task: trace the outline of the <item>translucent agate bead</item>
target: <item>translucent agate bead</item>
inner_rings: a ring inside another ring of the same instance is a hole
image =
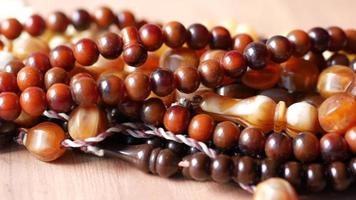
[[[180,48],[178,49],[173,49],[166,52],[164,54],[160,59],[160,67],[166,69],[168,69],[173,72],[180,66],[191,67],[197,68],[199,64],[199,58],[196,54],[195,51],[187,48]]]

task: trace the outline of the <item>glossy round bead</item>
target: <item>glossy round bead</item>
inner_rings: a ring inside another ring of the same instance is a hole
[[[30,152],[41,161],[51,161],[55,160],[61,156],[65,151],[61,144],[65,138],[65,134],[62,128],[58,125],[54,123],[50,122],[44,122],[32,127],[28,132],[24,144],[28,151]]]
[[[266,141],[265,148],[265,153],[268,158],[279,161],[284,161],[288,159],[292,156],[293,152],[292,145],[292,140],[286,135],[282,133],[273,133],[268,136],[268,137]]]
[[[230,34],[228,30],[225,28],[221,26],[215,26],[211,31],[211,35],[210,48],[215,49],[230,49],[232,45],[232,39]]]
[[[149,124],[156,126],[158,126],[162,124],[163,123],[163,119],[166,109],[165,105],[164,104],[161,99],[157,98],[151,98],[143,102],[141,113],[141,120],[146,123]]]
[[[89,13],[86,10],[82,9],[78,9],[74,11],[71,16],[71,21],[73,25],[77,30],[81,31],[89,28],[91,23],[91,17]]]
[[[356,154],[356,125],[354,126],[347,131],[345,135],[345,139],[350,149],[353,154]]]
[[[278,177],[279,169],[280,164],[279,161],[274,160],[267,158],[265,159],[263,159],[260,164],[260,177],[261,181],[263,181],[270,178],[274,177]]]
[[[36,14],[30,16],[26,21],[24,25],[24,30],[30,34],[30,35],[34,36],[38,36],[42,34],[45,30],[46,26],[46,24],[43,18],[40,16]]]
[[[289,58],[292,54],[293,47],[292,45],[287,38],[279,35],[271,37],[267,42],[266,45],[268,49],[271,53],[271,57],[272,61],[279,63],[283,62],[289,59]]]
[[[206,114],[197,114],[199,115],[195,115],[191,120],[188,129],[188,134],[190,138],[203,142],[207,142],[211,140],[214,129],[214,125],[215,125],[214,119],[210,116]]]
[[[13,18],[9,18],[1,21],[0,27],[0,31],[2,35],[3,35],[8,39],[12,40],[17,38],[21,33],[23,29],[23,27],[22,25],[17,19]]]
[[[73,99],[78,105],[83,106],[87,106],[98,103],[99,97],[99,93],[95,80],[92,78],[87,77],[83,77],[81,78],[80,78],[72,84],[70,85],[73,98]]]
[[[322,164],[316,163],[312,163],[314,164],[309,164],[305,170],[305,174],[306,186],[307,190],[314,192],[319,192],[323,190],[326,186],[326,183],[325,170]]]
[[[71,71],[69,70],[73,69],[75,62],[75,58],[73,52],[69,47],[62,45],[60,45],[53,49],[50,54],[50,60],[51,64],[53,67],[57,67],[65,69],[67,71]]]
[[[224,73],[222,67],[221,67],[219,62],[214,60],[206,60],[208,61],[201,62],[198,68],[198,72],[200,76],[202,84],[210,88],[215,88],[219,86],[222,82],[223,81]]]
[[[8,72],[4,72],[0,71],[0,93],[3,92],[15,92],[19,89],[17,87],[17,83],[16,76],[13,74]]]
[[[344,31],[346,32],[345,33],[347,37],[347,43],[345,49],[348,53],[354,53],[352,54],[356,53],[356,30],[354,29],[348,29]]]
[[[140,39],[145,48],[149,51],[154,51],[158,49],[162,46],[163,40],[162,32],[161,28],[154,24],[145,24],[139,29],[139,33]]]
[[[198,72],[195,68],[191,67],[189,67],[181,66],[175,70],[174,75],[176,82],[177,86],[176,84],[178,90],[184,93],[191,93],[197,90],[199,86],[200,82],[200,80]]]
[[[352,180],[349,173],[346,165],[342,162],[332,162],[328,168],[328,173],[329,177],[331,180],[332,185],[335,191],[342,191],[347,189],[350,185]]]
[[[287,37],[293,46],[293,54],[296,56],[302,56],[308,52],[310,50],[311,46],[311,41],[307,33],[301,30],[297,30],[294,30],[289,33],[288,33]]]
[[[272,178],[258,184],[255,191],[253,195],[253,199],[256,200],[297,200],[298,196],[293,187],[286,181],[280,178]]]
[[[231,50],[233,51],[228,51],[223,57],[221,61],[221,65],[227,75],[233,78],[236,78],[240,76],[245,72],[247,68],[247,64],[243,55],[236,50]]]
[[[300,163],[293,161],[289,161],[282,166],[282,174],[281,172],[282,177],[290,183],[295,187],[297,188],[301,185],[302,179],[302,166]]]
[[[101,77],[98,81],[98,88],[100,92],[101,98],[104,103],[108,105],[114,106],[123,101],[125,93],[125,89],[124,82],[118,77],[114,75],[108,75]]]
[[[217,156],[211,163],[210,170],[211,168],[211,177],[215,182],[222,183],[226,183],[230,181],[232,173],[233,163],[230,157],[226,155],[221,154]]]
[[[335,53],[327,59],[327,66],[341,65],[345,66],[349,66],[350,63],[348,58],[345,54]]]
[[[62,68],[56,67],[54,67],[50,69],[45,73],[44,80],[44,84],[46,89],[49,89],[53,84],[58,83],[62,83],[67,84],[69,81],[69,76],[67,72]]]
[[[257,181],[257,169],[258,167],[256,161],[252,158],[248,156],[242,156],[244,157],[237,158],[234,162],[235,167],[234,177],[234,181],[237,182],[248,185],[253,184]]]
[[[340,135],[336,133],[326,133],[320,140],[320,149],[322,157],[326,162],[343,161],[347,159],[348,157],[348,147],[346,142],[344,138]]]
[[[200,24],[192,24],[192,25],[188,27],[187,32],[187,42],[186,40],[188,47],[189,47],[193,49],[201,49],[207,46],[209,43],[211,39],[211,35],[210,33],[204,25]]]
[[[16,119],[20,114],[21,113],[21,109],[19,101],[19,97],[14,93],[10,92],[1,92],[0,95],[0,118],[7,121],[12,121]]]
[[[116,18],[114,14],[110,8],[103,6],[94,10],[93,19],[94,17],[95,22],[98,27],[103,29],[107,28],[112,24],[115,22]]]
[[[63,12],[57,11],[51,14],[50,14],[47,20],[47,27],[51,30],[55,32],[57,32],[61,33],[65,32],[70,22],[70,21],[66,15]]]
[[[293,149],[294,155],[299,161],[304,162],[309,162],[313,161],[319,156],[320,152],[320,146],[318,138],[313,134],[308,132],[300,132],[293,140]]]
[[[25,61],[25,65],[28,66],[35,67],[39,69],[42,73],[44,73],[51,68],[51,66],[49,58],[46,54],[39,52],[33,52]]]
[[[236,124],[232,122],[228,121],[225,121],[218,123],[215,128],[213,134],[213,139],[214,145],[220,148],[225,149],[230,149],[238,144],[238,140],[240,135],[240,130]]]
[[[181,23],[174,21],[172,21],[167,23],[163,26],[162,31],[163,40],[166,45],[171,48],[176,48],[180,47],[185,43],[186,39],[187,31],[185,27]]]
[[[311,48],[312,51],[319,52],[319,53],[324,51],[327,50],[330,40],[330,36],[328,32],[324,29],[319,27],[314,27],[316,28],[313,28],[308,31],[308,34],[311,40],[312,45]]]
[[[209,169],[210,161],[209,157],[207,157],[205,153],[200,152],[198,153],[193,154],[190,161],[189,172],[190,177],[198,181],[204,181],[208,179],[209,177]]]
[[[264,150],[266,140],[264,135],[262,131],[256,128],[251,127],[247,127],[241,132],[238,145],[239,145],[239,149],[244,153],[251,156],[256,156],[261,154]]]
[[[251,36],[247,34],[243,33],[239,34],[237,34],[233,39],[233,49],[237,51],[241,54],[243,54],[244,50],[249,43],[253,42],[253,40]]]
[[[232,84],[228,85],[225,85],[221,87],[216,89],[216,93],[222,96],[223,96],[234,98],[241,98],[241,99],[253,96],[257,93],[256,92],[254,89],[248,87],[243,84]]]
[[[136,67],[142,65],[147,59],[148,55],[146,49],[140,44],[134,43],[125,47],[123,53],[123,59],[129,66],[133,66]]]
[[[117,22],[120,29],[124,29],[122,28],[130,26],[135,26],[136,24],[135,15],[134,17],[133,13],[127,10],[123,10],[123,11],[117,13]]]
[[[109,59],[114,59],[118,57],[119,57],[122,52],[123,44],[122,38],[117,35],[116,33],[110,32],[106,32],[99,36],[97,40],[98,49],[101,55],[106,58]]]
[[[189,123],[190,117],[190,113],[188,109],[182,106],[176,105],[169,107],[165,113],[163,121],[164,122],[164,126],[167,130],[172,132],[175,134],[179,134],[183,133],[187,130]]]
[[[4,67],[3,71],[14,74],[14,75],[18,75],[16,74],[25,66],[22,61],[17,60],[13,60],[9,62],[4,66]]]
[[[166,147],[176,154],[181,156],[186,154],[187,150],[187,146],[185,144],[176,142],[174,141],[168,141],[168,144],[167,142]],[[160,143],[161,144],[162,140]]]
[[[267,64],[269,56],[269,54],[266,45],[262,43],[258,42],[250,42],[246,47],[243,54],[246,60],[249,67],[256,70],[264,68]]]
[[[140,117],[140,112],[142,107],[142,103],[143,102],[139,101],[126,100],[118,105],[118,108],[119,110],[122,114],[130,119],[134,120],[138,120]]]
[[[40,87],[42,86],[43,82],[43,75],[39,69],[34,67],[26,66],[19,71],[17,75],[17,84],[20,90],[22,91],[29,87],[35,86]]]
[[[46,110],[47,106],[46,95],[44,91],[41,88],[37,87],[28,87],[21,93],[20,100],[20,104],[23,111],[24,111],[29,115],[33,117],[37,117],[42,115],[42,113]]]
[[[327,63],[322,53],[310,51],[308,53],[304,55],[303,59],[312,63],[316,65],[320,71],[326,68],[327,64]]]
[[[150,76],[150,79],[152,90],[156,95],[163,97],[168,95],[172,93],[172,92],[175,88],[174,76],[172,72],[167,70],[162,69],[158,69],[154,71],[153,71]]]
[[[341,50],[346,46],[347,42],[347,37],[345,33],[341,28],[334,26],[327,28],[327,31],[330,36],[330,40],[328,50],[333,51],[337,51]]]
[[[124,82],[127,93],[130,99],[136,101],[141,101],[147,98],[149,95],[151,91],[150,82],[150,80],[148,76],[141,72],[135,72],[130,74],[126,77],[126,78]]]
[[[75,45],[73,49],[73,53],[75,58],[78,63],[85,66],[89,66],[95,63],[98,59],[99,55],[99,51],[97,46],[94,41],[93,41],[89,39],[80,39]]]
[[[73,101],[70,88],[68,85],[61,83],[55,83],[47,90],[46,97],[49,108],[57,112],[69,112],[73,104]]]

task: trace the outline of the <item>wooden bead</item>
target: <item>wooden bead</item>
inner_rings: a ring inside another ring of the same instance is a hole
[[[258,42],[250,42],[246,47],[243,54],[247,62],[249,67],[256,70],[263,69],[267,64],[269,58],[269,54],[267,48],[265,44]]]
[[[157,126],[161,125],[163,123],[163,119],[166,109],[165,105],[164,104],[161,99],[155,98],[150,98],[143,103],[141,111],[141,120],[146,123],[149,124],[153,124],[151,125]]]
[[[346,132],[345,137],[345,139],[350,149],[353,154],[356,154],[356,126],[355,126],[351,128]]]
[[[187,32],[185,27],[181,23],[174,21],[172,21],[167,23],[163,26],[162,31],[163,40],[166,45],[171,48],[178,48],[182,46],[185,43],[186,39]]]
[[[334,26],[327,28],[328,33],[330,36],[330,40],[328,48],[328,50],[333,51],[337,51],[341,50],[346,46],[347,42],[347,37],[345,33],[341,28]]]
[[[108,75],[101,77],[98,81],[98,88],[100,92],[101,98],[102,100],[105,104],[114,106],[123,101],[125,92],[125,88],[124,83],[120,78],[114,75]]]
[[[35,37],[40,35],[45,31],[46,25],[46,24],[43,18],[40,16],[36,14],[30,16],[26,21],[24,25],[24,30],[30,34],[30,35],[35,36]]]
[[[73,54],[76,59],[76,61],[80,64],[85,66],[89,66],[95,63],[98,59],[99,55],[99,51],[97,46],[94,41],[93,41],[89,39],[80,39],[75,45],[73,49]]]
[[[14,93],[10,92],[1,92],[0,95],[0,115],[1,119],[8,121],[12,121],[16,119],[20,114],[21,113],[21,109],[19,101],[19,97]]]
[[[308,52],[311,47],[311,41],[307,33],[301,30],[297,30],[299,29],[295,30],[294,30],[288,33],[287,37],[292,44],[293,46],[293,54],[296,56],[302,56]]]
[[[70,22],[70,21],[66,15],[62,12],[58,11],[53,12],[55,13],[50,14],[47,20],[47,27],[51,30],[55,32],[57,32],[61,33],[65,32]]]
[[[198,181],[204,181],[208,179],[209,177],[209,172],[208,167],[210,164],[210,159],[204,153],[200,152],[199,153],[193,154],[190,161],[189,172],[190,177],[195,180]]]
[[[325,69],[327,65],[327,63],[322,53],[310,51],[308,53],[304,55],[303,59],[312,63],[318,67],[319,71],[321,71]]]
[[[34,67],[26,66],[19,71],[17,77],[17,84],[20,90],[23,91],[27,88],[36,86],[37,87],[41,87],[43,84],[43,75],[39,69]]]
[[[36,53],[32,53],[24,62],[26,66],[35,67],[39,69],[42,73],[44,73],[51,68],[51,66],[49,58],[46,54],[39,52],[34,52]]]
[[[45,92],[40,88],[36,87],[28,87],[21,93],[20,100],[20,104],[22,108],[22,110],[26,112],[29,115],[33,117],[37,117],[41,115],[46,109],[47,105]]]
[[[347,38],[347,43],[345,49],[348,53],[356,53],[356,30],[354,29],[348,29],[344,31],[346,32],[345,33]]]
[[[49,108],[57,112],[69,112],[73,104],[73,101],[70,88],[69,86],[62,83],[54,83],[47,91],[46,96]]]
[[[114,59],[118,57],[119,57],[122,52],[123,44],[122,38],[120,37],[116,34],[112,32],[106,32],[99,36],[99,37],[97,40],[98,49],[101,55],[106,58],[110,59]]]
[[[9,62],[4,66],[4,67],[3,71],[6,72],[11,73],[15,75],[17,75],[18,72],[25,66],[22,61],[17,60],[13,60]]]
[[[67,71],[71,71],[69,70],[73,69],[75,62],[75,58],[73,52],[70,48],[66,46],[61,45],[59,46],[58,46],[50,52],[50,60],[51,64],[53,67],[57,67],[65,69]]]
[[[164,123],[165,128],[169,131],[173,132],[175,134],[179,134],[183,133],[187,130],[189,123],[190,118],[190,114],[187,108],[178,105],[174,105],[174,106],[169,107],[165,113],[163,121]]]
[[[177,155],[169,149],[164,149],[160,151],[159,152],[156,159],[155,168],[157,174],[161,177],[170,177],[177,173],[178,169],[178,164],[179,160]]]
[[[110,8],[103,6],[96,9],[95,9],[93,17],[96,24],[99,28],[104,29],[108,28],[109,26],[115,22],[116,18],[114,14]]]
[[[323,190],[326,186],[326,183],[325,170],[322,164],[317,163],[313,163],[308,165],[305,171],[306,173],[305,172],[306,179],[305,177],[306,182],[306,186],[307,190],[314,192],[319,192]]]
[[[214,129],[214,125],[215,125],[214,119],[210,116],[206,114],[197,114],[199,115],[195,115],[191,120],[188,129],[188,133],[189,137],[202,142],[207,142],[211,140]]]
[[[49,89],[53,84],[58,83],[68,84],[69,80],[69,76],[67,72],[62,68],[56,67],[54,67],[50,69],[45,73],[44,80],[44,84],[46,89]]]
[[[24,142],[25,147],[37,158],[42,161],[46,161],[47,162],[55,160],[64,154],[65,150],[61,144],[65,138],[65,134],[62,128],[56,124],[51,122],[43,122],[30,129],[27,134],[26,138]]]
[[[312,43],[311,50],[317,52],[322,52],[326,50],[327,50],[330,40],[330,36],[328,32],[324,29],[319,27],[317,27],[310,29],[308,32],[308,34],[310,38]]]
[[[341,65],[348,66],[349,66],[350,63],[348,58],[345,54],[335,53],[327,59],[327,66]]]
[[[285,61],[289,59],[289,58],[292,54],[292,49],[293,51],[292,45],[287,38],[283,37],[284,36],[276,35],[278,36],[274,36],[269,39],[266,44],[268,49],[271,53],[272,54],[271,57],[272,61],[279,63],[285,62]]]
[[[233,39],[233,49],[237,51],[241,54],[243,54],[244,50],[249,43],[253,42],[253,40],[251,36],[245,33],[240,33],[242,34],[237,34]]]
[[[140,39],[145,48],[149,51],[154,51],[158,49],[162,46],[163,41],[162,30],[157,25],[151,24],[145,24],[139,29],[139,33]]]
[[[19,89],[17,87],[17,83],[16,76],[14,74],[7,72],[2,72],[1,70],[0,75],[0,93],[3,92],[15,92]]]
[[[227,52],[226,50],[214,49],[216,50],[208,49],[210,50],[206,50],[200,57],[200,63],[203,62],[207,61],[208,60],[213,60],[219,62],[219,63],[222,62],[223,57]]]
[[[185,93],[191,93],[197,90],[199,86],[200,82],[199,74],[198,73],[196,69],[192,67],[188,67],[182,66],[175,70],[174,74],[177,85],[177,89],[182,92]]]
[[[278,177],[279,175],[279,171],[280,163],[277,161],[267,158],[265,159],[263,159],[260,164],[260,169],[259,169],[261,174],[260,177],[261,181],[263,181],[269,179],[273,177]]]
[[[71,137],[72,138],[76,140],[83,140],[90,137],[93,137],[105,131],[107,127],[107,119],[104,112],[98,107],[95,105],[84,106],[79,106],[72,112],[68,121],[68,132]]]
[[[237,182],[244,184],[253,184],[256,182],[257,176],[257,165],[256,161],[252,158],[248,156],[243,156],[234,160],[235,169],[234,174],[234,181]]]
[[[223,71],[222,67],[221,67],[219,62],[214,60],[208,60],[201,63],[200,64],[198,68],[198,72],[201,78],[202,84],[210,88],[215,88],[219,86],[222,83],[224,74]]]
[[[8,39],[12,40],[17,38],[21,33],[23,29],[23,27],[22,25],[17,19],[13,18],[7,18],[9,19],[2,20],[0,24],[0,30],[1,34],[2,34]]]
[[[89,28],[91,23],[91,17],[89,13],[86,10],[82,9],[78,9],[74,11],[71,16],[71,21],[73,25],[77,30],[81,31]]]
[[[320,140],[320,149],[322,157],[326,162],[343,161],[347,159],[348,155],[348,147],[346,142],[344,138],[338,134],[336,133],[326,133]]]
[[[136,24],[135,15],[134,17],[133,13],[127,10],[123,10],[123,11],[117,13],[117,22],[120,29],[124,29],[122,28],[130,26],[135,26]]]
[[[136,67],[141,65],[144,64],[147,59],[148,55],[146,50],[142,45],[137,43],[134,43],[124,47],[123,55],[122,55],[125,62],[126,63],[130,66],[132,66]]]
[[[210,170],[211,168],[211,177],[215,182],[222,183],[226,183],[230,181],[232,173],[233,163],[230,157],[222,154],[218,155],[211,163]]]
[[[258,184],[254,193],[253,198],[255,200],[295,200],[299,199],[297,194],[291,185],[286,181],[280,178],[272,178]]]
[[[266,140],[264,135],[262,131],[256,128],[255,128],[250,127],[246,128],[241,132],[239,140],[239,149],[244,153],[251,156],[256,156],[261,154],[264,150]]]
[[[282,172],[281,174],[283,178],[293,185],[293,186],[297,188],[301,185],[302,177],[302,168],[301,164],[295,161],[289,161],[282,166]]]
[[[151,73],[150,77],[150,81],[152,89],[153,92],[157,95],[163,97],[168,95],[172,93],[172,92],[175,88],[174,76],[172,72],[167,70],[161,69],[157,69]]]
[[[346,165],[342,162],[332,162],[328,168],[328,174],[331,180],[332,185],[335,191],[343,191],[347,189],[350,185],[352,180],[349,173]]]
[[[189,47],[193,49],[201,49],[208,45],[211,39],[211,35],[210,33],[204,25],[200,24],[192,24],[192,25],[188,27],[187,32],[187,42],[186,40],[188,47]]]
[[[86,77],[84,77],[80,78],[72,84],[70,85],[73,97],[73,100],[79,105],[83,106],[87,106],[98,103],[99,98],[99,93],[95,80],[92,78]]]
[[[320,152],[320,146],[318,138],[313,134],[308,132],[301,132],[294,138],[293,143],[293,149],[294,155],[299,161],[304,162],[310,162],[315,160],[319,156]]]
[[[267,157],[274,160],[280,161],[284,161],[288,159],[292,156],[293,152],[291,139],[286,135],[282,133],[273,133],[268,136],[268,137],[266,141],[265,148],[265,152]]]
[[[228,121],[224,121],[217,124],[214,130],[213,137],[213,139],[214,145],[220,148],[225,149],[230,149],[236,145],[237,145],[240,134],[240,130],[236,124],[232,122]]]
[[[223,57],[221,61],[221,65],[223,68],[226,74],[231,77],[236,78],[240,76],[246,71],[247,67],[246,61],[245,60],[242,54],[237,51],[238,50],[234,50],[232,51],[228,51]]]
[[[128,96],[131,100],[138,101],[142,101],[148,97],[151,91],[150,80],[148,76],[141,72],[136,72],[129,74],[126,78],[124,82],[125,86]]]
[[[221,26],[215,26],[211,31],[211,36],[210,47],[213,49],[230,49],[232,45],[232,39],[230,34],[228,30],[225,28]]]

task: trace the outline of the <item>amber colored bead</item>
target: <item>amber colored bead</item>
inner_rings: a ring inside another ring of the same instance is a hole
[[[349,29],[345,30],[345,33],[347,37],[347,43],[345,49],[348,53],[356,53],[356,30],[354,29]]]
[[[299,29],[295,30],[294,30],[288,33],[287,37],[293,46],[293,54],[296,56],[302,56],[308,52],[310,50],[311,46],[311,41],[307,33],[301,30],[297,30]]]
[[[209,174],[210,169],[209,171],[210,160],[208,156],[207,158],[207,155],[201,152],[197,153],[196,153],[191,156],[190,165],[188,171],[189,169],[189,174],[192,179],[199,181],[204,181],[206,180],[210,177]]]
[[[330,36],[328,32],[324,29],[319,27],[314,27],[316,28],[313,28],[308,31],[308,34],[311,40],[312,45],[311,48],[312,51],[319,52],[319,53],[324,51],[327,50],[330,40]]]
[[[29,115],[33,117],[37,117],[41,115],[46,110],[47,106],[46,95],[44,91],[41,88],[37,87],[28,87],[21,93],[20,100],[20,104],[22,108],[22,110],[26,112]]]
[[[334,26],[327,28],[327,31],[330,36],[330,40],[328,48],[328,50],[333,51],[337,51],[341,50],[345,47],[347,42],[347,38],[345,33],[341,28]]]
[[[262,131],[256,128],[250,127],[246,127],[241,133],[239,139],[238,145],[240,150],[244,153],[251,156],[257,156],[261,154],[264,150],[266,139]]]
[[[236,145],[237,145],[240,134],[240,130],[236,124],[230,121],[224,121],[219,123],[218,123],[215,128],[213,134],[213,139],[214,145],[220,148],[225,149],[230,149]]]
[[[23,29],[23,27],[22,25],[17,19],[13,18],[9,18],[1,21],[0,27],[0,31],[2,35],[3,35],[8,39],[12,40],[17,38],[21,33]]]
[[[35,67],[39,69],[42,73],[44,73],[51,68],[51,66],[49,58],[46,54],[39,52],[34,52],[36,53],[32,53],[25,61],[25,65],[28,66]]]
[[[41,87],[43,83],[43,75],[39,69],[34,67],[26,66],[19,71],[17,77],[17,84],[20,90],[22,91],[29,87],[34,86],[36,86]]]
[[[199,115],[195,115],[191,120],[189,124],[188,130],[188,134],[190,138],[203,142],[207,142],[211,140],[213,134],[214,128],[215,123],[213,118],[210,116],[206,114],[197,114]]]
[[[69,47],[63,45],[59,45],[61,46],[58,46],[50,52],[50,61],[52,66],[55,67],[59,67],[64,69],[67,71],[71,71],[69,70],[73,69],[75,62],[75,58],[73,52]]]
[[[10,73],[15,74],[13,75],[17,75],[17,73],[25,66],[22,61],[17,60],[13,60],[9,62],[4,66],[4,71]]]
[[[102,100],[105,104],[114,106],[121,102],[124,98],[125,92],[124,82],[118,77],[114,75],[108,75],[101,77],[98,81],[98,86]]]
[[[165,128],[169,131],[173,132],[175,134],[179,134],[183,133],[187,130],[189,123],[190,117],[190,113],[188,109],[182,106],[176,105],[169,107],[165,113],[163,121],[164,123]]]
[[[307,190],[314,192],[319,192],[323,190],[326,186],[327,183],[325,175],[325,170],[322,164],[317,163],[313,163],[313,164],[308,165],[306,169],[305,170],[305,174],[306,186]]]
[[[197,68],[199,64],[199,58],[194,50],[187,48],[179,48],[177,49],[172,49],[167,51],[161,56],[160,61],[160,67],[167,69],[173,72],[179,67],[183,66]]]
[[[147,59],[148,55],[146,50],[142,45],[137,43],[133,43],[125,47],[123,51],[123,55],[122,55],[125,62],[126,63],[131,66],[139,66],[143,64]]]
[[[234,161],[235,168],[233,181],[248,185],[253,184],[257,181],[257,171],[258,167],[256,161],[252,158],[248,156],[242,156],[244,157],[236,158]]]
[[[282,133],[273,133],[268,136],[268,137],[266,141],[265,148],[265,152],[266,156],[274,160],[283,161],[287,160],[288,159],[292,156],[293,152],[292,145],[292,140],[286,135]]]
[[[191,93],[197,90],[199,86],[200,82],[200,78],[198,72],[195,68],[191,67],[189,67],[181,66],[175,70],[174,75],[176,81],[177,87],[178,90],[184,93]]]
[[[87,77],[84,77],[80,78],[72,84],[70,85],[74,101],[79,105],[84,106],[92,105],[97,103],[99,99],[99,93],[95,80],[92,78]]]
[[[198,71],[203,85],[210,88],[215,88],[219,86],[222,83],[223,79],[223,70],[218,61],[212,60],[208,60],[201,63],[200,64],[198,68]]]
[[[68,85],[61,83],[54,83],[47,91],[46,96],[48,105],[50,109],[55,111],[58,112],[69,112],[73,104],[73,101],[70,88]]]
[[[231,178],[232,173],[233,163],[230,157],[229,156],[220,154],[211,162],[210,170],[211,168],[211,177],[215,182],[222,183],[228,183]]]
[[[263,69],[255,70],[251,69],[246,71],[243,75],[241,80],[243,84],[249,87],[254,89],[263,90],[272,88],[280,81],[281,71],[281,67],[279,64],[270,62]]]
[[[154,24],[145,24],[139,29],[139,33],[140,39],[145,48],[149,51],[154,51],[158,49],[162,46],[163,40],[162,32],[161,28]]]
[[[167,70],[162,69],[158,69],[154,71],[153,71],[150,76],[150,79],[152,90],[156,95],[163,97],[169,95],[175,88],[174,76],[172,72]]]
[[[236,50],[231,50],[233,51],[228,51],[223,57],[221,61],[221,65],[227,75],[233,78],[236,78],[240,76],[245,72],[247,68],[247,64],[243,55]]]
[[[150,82],[150,80],[148,76],[141,72],[136,72],[129,74],[126,78],[124,82],[127,93],[130,99],[136,101],[141,101],[147,98],[151,91]]]
[[[0,72],[0,93],[3,92],[16,92],[18,90],[17,87],[17,83],[16,76],[14,74],[7,72]]]
[[[321,126],[326,132],[330,132],[344,134],[349,128],[353,127],[356,123],[356,102],[355,97],[346,93],[342,93],[344,94],[339,94],[332,96],[328,98],[321,104],[319,108],[318,113],[319,122]]]
[[[57,32],[61,33],[65,32],[70,22],[70,21],[66,15],[63,12],[57,11],[51,14],[50,14],[47,20],[47,27],[51,30],[55,32]]]
[[[302,162],[309,162],[313,161],[318,158],[318,157],[320,153],[320,144],[318,139],[314,134],[307,132],[300,132],[293,140],[293,150],[295,158]]]
[[[347,159],[348,155],[348,147],[346,142],[344,138],[340,135],[336,133],[326,133],[320,140],[320,149],[322,157],[326,162],[343,161]]]
[[[74,11],[71,16],[71,21],[72,23],[75,28],[76,29],[81,31],[89,28],[91,23],[91,17],[89,13],[86,10],[82,9],[78,9]]]
[[[345,139],[350,149],[353,154],[356,154],[356,125],[354,126],[347,131],[345,135]]]
[[[328,168],[328,174],[332,184],[334,190],[339,191],[343,191],[347,189],[350,185],[352,180],[346,165],[342,162],[332,162]]]
[[[50,69],[45,73],[44,80],[44,84],[46,89],[49,89],[53,84],[58,83],[62,83],[67,84],[69,81],[69,76],[67,72],[62,68],[56,67],[54,67]]]
[[[73,49],[73,54],[76,59],[76,61],[80,64],[85,66],[89,66],[95,63],[98,59],[99,55],[99,51],[97,46],[94,41],[93,41],[89,39],[80,39],[75,45]]]
[[[263,91],[259,93],[259,95],[263,95],[269,97],[275,101],[275,103],[277,103],[281,101],[284,101],[286,104],[288,106],[294,103],[294,98],[292,94],[288,93],[288,91],[284,89],[280,88],[270,88],[272,89],[263,90]]]
[[[211,39],[211,35],[210,33],[204,25],[200,24],[193,24],[187,28],[187,37],[186,41],[188,46],[189,47],[193,49],[201,49],[205,47],[209,44]]]
[[[185,27],[181,23],[174,21],[172,21],[165,24],[162,29],[163,36],[163,40],[166,45],[171,48],[178,48],[182,46],[185,43],[186,39],[187,31]]]
[[[283,62],[289,59],[289,58],[292,54],[293,47],[292,45],[287,38],[279,35],[275,36],[274,36],[269,39],[268,40],[266,44],[268,49],[271,53],[271,57],[272,61],[279,63]]]
[[[98,27],[103,29],[108,27],[115,22],[116,18],[116,17],[110,8],[103,6],[104,7],[100,7],[94,10],[93,17]]]
[[[281,178],[272,178],[270,179],[262,182],[258,184],[254,192],[253,197],[254,200],[297,200],[298,196],[293,187],[285,180]]]
[[[133,13],[127,10],[123,10],[123,11],[117,13],[117,22],[120,29],[125,28],[123,27],[134,26],[136,25],[135,15],[134,17]]]
[[[162,124],[163,123],[163,119],[166,109],[165,105],[164,104],[161,99],[155,98],[151,98],[143,102],[141,113],[141,120],[146,123],[151,124],[155,126],[158,126]]]
[[[241,54],[243,54],[244,50],[249,43],[253,42],[253,40],[251,36],[247,34],[243,33],[239,34],[237,34],[233,39],[233,49],[238,51]]]
[[[282,172],[281,174],[283,178],[293,185],[293,186],[297,188],[301,185],[302,179],[302,167],[300,163],[293,161],[289,161],[282,166]]]
[[[311,51],[310,51],[306,54],[305,54],[303,58],[308,61],[309,61],[313,63],[317,66],[320,71],[326,68],[327,64],[327,63],[322,53],[315,52]]]
[[[61,156],[66,151],[62,146],[62,142],[65,138],[65,134],[62,128],[58,125],[54,123],[50,122],[44,122],[32,127],[28,132],[24,144],[28,151],[30,152],[41,161],[51,161],[55,160]]]
[[[40,16],[36,14],[31,16],[26,20],[26,21],[24,25],[24,30],[30,34],[30,35],[34,36],[38,36],[42,34],[45,30],[46,26],[46,24],[43,18]]]
[[[19,97],[14,93],[10,92],[1,92],[0,95],[0,118],[4,120],[11,121],[15,120],[20,114],[21,113],[21,109],[19,101]]]
[[[258,42],[252,42],[248,44],[244,50],[243,54],[246,60],[249,67],[253,69],[257,70],[265,68],[269,59],[269,53],[267,48],[265,44]]]
[[[211,31],[211,36],[210,47],[213,49],[230,49],[232,45],[232,39],[230,34],[228,30],[225,28],[221,26],[215,26]]]
[[[327,59],[327,66],[341,65],[345,66],[349,66],[350,63],[348,58],[345,54],[335,53]]]
[[[98,49],[101,55],[106,58],[109,59],[114,59],[118,57],[119,57],[122,52],[123,44],[122,38],[120,37],[116,34],[112,32],[106,32],[99,36],[97,40]]]
[[[248,87],[243,84],[229,84],[231,85],[226,85],[216,89],[216,93],[222,96],[241,99],[250,97],[255,95],[256,93],[257,92],[253,89]]]

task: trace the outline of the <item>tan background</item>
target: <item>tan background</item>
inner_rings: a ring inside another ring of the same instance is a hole
[[[70,152],[54,163],[44,163],[35,159],[22,147],[13,144],[10,148],[0,151],[0,200],[15,199],[59,199],[166,199],[250,199],[250,195],[240,189],[235,184],[221,185],[212,182],[202,183],[185,180],[169,180],[142,173],[119,160],[98,158],[78,153]],[[195,22],[208,21],[213,19],[217,22],[231,20],[252,25],[257,31],[269,35],[281,33],[296,28],[302,28],[307,29],[316,25],[321,26],[338,25],[344,28],[356,27],[356,1],[351,0],[327,1],[313,1],[309,0],[293,1],[273,0],[269,1],[257,0],[243,1],[223,0],[215,1],[211,0],[179,1],[152,0],[102,1],[97,0],[87,1],[62,0],[58,1],[48,0],[28,0],[27,2],[36,10],[46,14],[54,10],[63,9],[68,12],[75,8],[84,7],[93,10],[96,6],[105,4],[116,10],[124,9],[132,9],[139,18],[144,17],[150,20],[161,21],[178,20],[188,24]],[[325,193],[302,198],[309,199],[356,199],[355,187],[351,190],[341,194]]]

